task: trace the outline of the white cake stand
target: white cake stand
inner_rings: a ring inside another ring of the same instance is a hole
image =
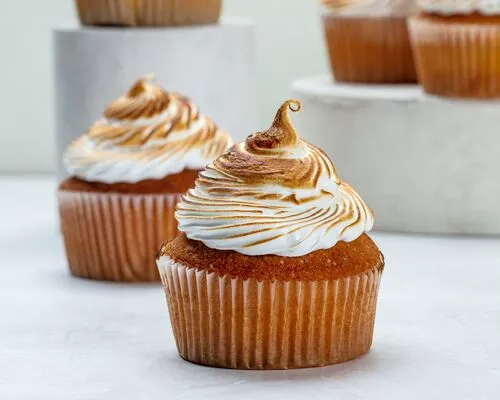
[[[356,188],[374,210],[377,229],[413,232],[470,234],[500,234],[500,102],[454,100],[429,96],[423,93],[418,86],[385,86],[345,85],[332,82],[329,77],[312,77],[293,82],[293,94],[303,102],[303,111],[293,116],[303,137],[325,150],[333,160],[340,176]]]
[[[215,25],[146,29],[136,28],[80,27],[62,27],[54,29],[54,55],[57,153],[58,177],[65,176],[61,161],[63,151],[72,140],[83,133],[102,113],[105,106],[119,95],[123,94],[136,79],[145,74],[152,73],[156,75],[156,81],[166,89],[184,94],[200,105],[202,113],[213,118],[220,127],[230,133],[238,142],[256,129],[254,26],[246,20],[230,19]]]

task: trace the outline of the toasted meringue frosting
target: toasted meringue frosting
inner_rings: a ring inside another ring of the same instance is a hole
[[[201,241],[210,248],[235,251],[249,255],[273,254],[283,256],[301,256],[317,250],[331,248],[340,240],[351,241],[372,228],[374,220],[372,212],[354,190],[337,176],[334,165],[324,152],[299,138],[289,118],[288,110],[299,111],[300,103],[296,100],[288,100],[279,109],[272,125],[267,131],[257,133],[248,137],[245,142],[235,145],[201,172],[194,189],[189,190],[177,207],[176,217],[179,223],[179,230],[185,232],[190,239]]]
[[[500,0],[420,0],[418,4],[420,8],[426,12],[447,15],[464,15],[476,13],[487,15],[496,15],[500,14]]]
[[[64,155],[64,162],[69,173],[84,180],[108,183],[128,182],[132,183],[148,179],[160,179],[187,169],[202,169],[231,146],[232,142],[230,137],[219,129],[212,120],[200,114],[198,107],[185,97],[168,92],[144,78],[135,83],[127,93],[110,104],[104,112],[103,118],[92,125],[86,133],[71,144]]]

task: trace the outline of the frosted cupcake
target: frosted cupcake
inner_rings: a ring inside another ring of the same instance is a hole
[[[325,35],[331,67],[336,80],[341,82],[374,83],[416,83],[416,76],[411,47],[407,30],[406,17],[415,10],[414,0],[321,0],[323,7],[323,20]]]
[[[58,196],[63,237],[70,270],[76,276],[95,279],[121,281],[150,281],[159,279],[155,263],[155,254],[161,242],[174,238],[177,234],[177,224],[174,217],[175,207],[184,192],[193,186],[199,171],[215,158],[226,151],[231,143],[230,137],[219,130],[212,120],[200,114],[198,107],[184,97],[170,93],[142,78],[126,94],[110,104],[104,112],[103,118],[92,125],[86,133],[71,144],[64,155],[64,162],[71,177],[60,184]]]
[[[77,10],[82,24],[87,25],[132,26],[174,26],[189,25],[212,24],[217,22],[221,12],[222,0],[76,0]]]
[[[289,119],[288,110],[299,111],[300,103],[291,99],[281,106],[270,129],[250,136],[210,164],[200,175],[194,188],[190,189],[178,206],[176,215],[181,233],[176,239],[162,246],[157,262],[164,287],[177,348],[182,358],[197,363],[220,367],[247,369],[283,369],[319,366],[338,363],[358,357],[369,350],[372,340],[378,289],[384,265],[383,255],[366,233],[373,226],[373,214],[356,192],[339,178],[331,161],[321,150],[299,139]]]
[[[410,29],[419,79],[425,91],[431,94],[454,97],[473,98],[491,98],[500,97],[500,0],[426,0],[419,2],[422,12],[410,19]]]

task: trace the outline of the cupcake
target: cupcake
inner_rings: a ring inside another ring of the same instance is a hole
[[[218,21],[221,11],[222,0],[76,0],[77,8],[81,23],[85,25],[133,26],[174,26],[208,24],[212,24]]]
[[[419,79],[426,93],[444,96],[466,98],[493,98],[500,97],[500,0],[426,0],[419,3],[422,11],[410,19],[409,25]]]
[[[416,83],[416,75],[410,42],[407,29],[406,18],[414,9],[414,0],[374,0],[370,1],[354,0],[321,0],[323,7],[323,21],[325,37],[332,71],[336,80],[340,82],[365,83]]]
[[[208,165],[178,205],[176,215],[181,233],[177,238],[163,245],[158,255],[157,263],[165,290],[173,330],[180,356],[191,362],[212,366],[243,369],[283,369],[321,366],[350,360],[367,352],[371,347],[378,289],[385,260],[374,242],[365,234],[373,226],[373,214],[356,192],[339,178],[331,161],[321,150],[299,139],[288,116],[288,109],[298,112],[301,103],[291,99],[281,106],[270,129],[250,136]]]
[[[155,253],[163,241],[173,239],[177,234],[177,224],[174,217],[175,207],[184,192],[193,186],[199,171],[218,156],[226,151],[231,144],[230,137],[218,129],[214,122],[200,113],[198,107],[184,97],[170,93],[142,78],[123,96],[114,101],[106,108],[102,119],[93,124],[85,134],[73,142],[65,152],[64,163],[71,177],[60,184],[58,195],[62,233],[70,271],[77,276],[94,279],[120,281],[146,281],[159,280],[155,262]]]

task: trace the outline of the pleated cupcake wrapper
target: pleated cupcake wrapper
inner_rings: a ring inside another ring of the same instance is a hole
[[[190,268],[174,262],[166,256],[157,261],[165,291],[173,330],[180,356],[191,362],[220,367],[244,369],[287,369],[320,366],[338,363],[355,358],[367,352],[372,342],[377,297],[382,271],[376,268],[365,273],[347,278],[328,281],[259,281],[252,279],[233,278]]]
[[[419,79],[425,91],[432,94],[455,97],[484,98],[500,97],[500,25],[492,24],[473,24],[441,23],[437,21],[431,21],[418,17],[412,17],[409,22],[411,36]]]
[[[92,279],[118,281],[150,281],[159,280],[155,259],[156,253],[163,242],[174,238],[177,234],[177,223],[174,217],[176,204],[181,198],[181,194],[151,195],[137,195],[60,191],[58,196],[62,230],[69,268],[73,275]]]
[[[107,25],[130,26],[165,26],[188,25],[216,23],[220,15],[222,0],[76,0],[78,11],[82,24],[87,25]]]
[[[405,18],[399,17],[375,17],[371,18],[341,17],[327,14],[323,16],[324,27],[331,67],[336,80],[340,82],[367,83],[415,83],[417,79],[414,65],[412,52]]]
[[[137,25],[137,21],[135,4],[135,0],[76,0],[77,8],[81,23],[85,25],[115,25],[132,26]]]

